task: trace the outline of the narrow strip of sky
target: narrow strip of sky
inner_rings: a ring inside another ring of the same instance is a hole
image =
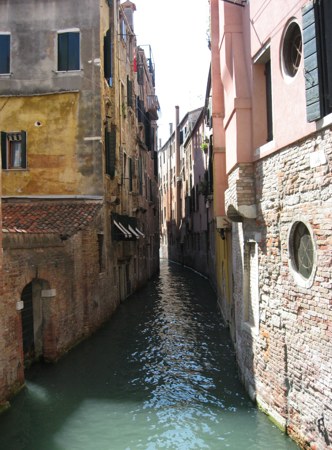
[[[136,6],[136,11],[134,19],[134,26],[138,44],[151,46],[153,56],[156,68],[156,93],[158,97],[161,109],[158,124],[158,134],[163,144],[168,140],[170,124],[175,122],[175,105],[180,106],[180,120],[187,112],[204,105],[206,87],[210,61],[210,51],[208,47],[209,13],[209,0],[170,0],[166,2],[161,0],[132,0]]]

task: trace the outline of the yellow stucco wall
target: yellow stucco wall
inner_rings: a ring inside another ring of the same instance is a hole
[[[1,97],[0,102],[0,125],[1,131],[9,132],[25,130],[27,134],[27,170],[2,170],[2,195],[66,195],[80,194],[79,187],[83,175],[78,171],[77,152],[78,110],[79,98],[79,93],[63,93],[28,97]]]
[[[224,317],[226,320],[230,320],[231,297],[232,293],[231,280],[232,274],[230,241],[226,238],[224,241],[220,236],[220,234],[216,232],[215,240],[216,252],[216,264],[217,284],[218,302],[221,309]]]

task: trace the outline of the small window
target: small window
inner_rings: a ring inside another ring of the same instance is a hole
[[[299,221],[294,223],[290,231],[289,240],[290,266],[296,281],[302,286],[309,287],[311,284],[314,273],[315,263],[314,241],[309,229],[303,222]]]
[[[26,132],[23,131],[19,132],[13,132],[9,133],[1,132],[1,147],[2,169],[25,169],[27,166],[26,159]]]
[[[9,74],[10,72],[10,34],[0,34],[0,74]]]
[[[71,71],[80,70],[80,33],[75,31],[76,32],[58,32],[58,71]]]
[[[290,77],[294,77],[298,71],[301,60],[302,52],[302,38],[301,31],[299,26],[296,22],[292,22],[288,27],[284,36],[283,44],[282,49],[282,60],[284,73]]]

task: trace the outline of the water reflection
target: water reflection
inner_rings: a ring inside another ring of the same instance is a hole
[[[94,336],[72,351],[55,366],[36,366],[31,369],[26,390],[16,398],[11,409],[0,417],[0,448],[7,450],[69,450],[202,449],[267,450],[295,449],[296,445],[279,432],[264,415],[256,410],[243,390],[238,378],[232,346],[226,329],[222,327],[217,311],[215,297],[206,280],[191,272],[163,262],[160,276],[122,305],[109,323]]]

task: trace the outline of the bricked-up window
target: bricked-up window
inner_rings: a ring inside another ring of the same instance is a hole
[[[0,74],[9,74],[10,72],[10,34],[0,34]]]
[[[80,35],[79,31],[74,31],[64,32],[58,31],[58,71],[71,71],[80,70]]]
[[[309,122],[317,120],[326,115],[332,112],[332,29],[331,25],[332,21],[332,4],[331,0],[317,0],[314,2],[310,2],[302,9],[303,19],[303,36],[304,58],[304,70],[306,86],[306,95],[307,119]]]
[[[8,133],[4,132],[1,132],[1,151],[2,169],[8,170],[27,169],[26,139],[26,131],[21,131],[19,132],[12,132]]]
[[[243,292],[243,297],[244,301],[243,308],[243,322],[254,328],[258,329],[259,323],[259,306],[258,283],[258,260],[257,243],[253,241],[249,241],[245,243],[244,250],[244,269]]]

